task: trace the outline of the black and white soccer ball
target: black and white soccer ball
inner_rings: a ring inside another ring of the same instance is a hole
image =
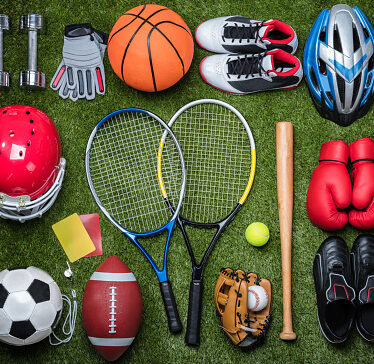
[[[13,345],[19,346],[33,344],[38,342],[49,336],[62,308],[62,296],[59,287],[50,275],[41,269],[32,266],[25,269],[4,270],[0,272],[0,341]]]

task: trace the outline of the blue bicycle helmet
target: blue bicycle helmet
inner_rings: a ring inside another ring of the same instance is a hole
[[[322,11],[316,20],[308,37],[304,50],[304,73],[311,97],[318,111],[322,117],[329,119],[341,126],[347,126],[367,113],[374,99],[374,58],[373,54],[374,44],[374,29],[365,15],[357,6],[353,8],[343,4],[339,4],[332,7],[330,11],[326,9]]]

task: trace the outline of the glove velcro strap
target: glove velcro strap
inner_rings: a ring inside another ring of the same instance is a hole
[[[346,164],[347,164],[349,156],[349,149],[348,144],[343,141],[339,140],[335,141],[329,141],[323,144],[321,148],[319,159],[319,162],[325,161],[329,161],[340,162]]]
[[[89,35],[93,33],[93,29],[90,23],[82,23],[80,24],[71,24],[66,26],[65,29],[65,36],[71,38],[76,37],[80,37],[85,35]]]
[[[374,141],[370,138],[362,138],[350,144],[350,158],[353,164],[362,161],[374,161]]]
[[[108,34],[104,32],[93,28],[93,30],[96,34],[97,35],[101,38],[101,42],[100,43],[107,45],[108,43],[109,34]]]

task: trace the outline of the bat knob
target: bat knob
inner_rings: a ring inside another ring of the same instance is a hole
[[[296,335],[293,331],[289,332],[283,332],[283,330],[280,334],[280,339],[281,339],[285,341],[292,341],[296,339]]]

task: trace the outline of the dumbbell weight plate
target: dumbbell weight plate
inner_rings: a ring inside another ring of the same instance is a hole
[[[30,88],[37,89],[41,88],[45,88],[45,74],[41,72],[37,71],[34,71],[28,70],[26,71],[22,71],[20,74],[20,86],[24,86]]]
[[[1,14],[0,15],[0,30],[9,30],[9,19],[7,15]]]
[[[4,71],[0,71],[0,88],[8,88],[10,84],[9,77],[9,73]]]
[[[20,21],[20,28],[26,30],[41,30],[43,27],[43,23],[42,16],[38,14],[25,14],[21,16]]]

